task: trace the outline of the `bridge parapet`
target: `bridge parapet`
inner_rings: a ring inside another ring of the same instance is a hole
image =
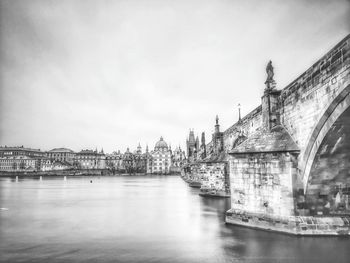
[[[261,127],[262,121],[262,114],[261,116],[262,109],[261,105],[260,105],[240,120],[224,131],[224,146],[225,152],[227,152],[231,151],[240,136],[244,136],[247,137]]]

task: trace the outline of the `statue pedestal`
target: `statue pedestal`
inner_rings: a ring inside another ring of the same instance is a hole
[[[267,81],[265,82],[266,86],[265,91],[264,89],[264,93],[270,93],[268,92],[272,91],[276,89],[276,83],[273,79],[272,81]]]

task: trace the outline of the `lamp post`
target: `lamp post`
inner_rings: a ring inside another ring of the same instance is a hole
[[[239,102],[238,106],[239,118],[239,123],[241,120],[241,105]]]

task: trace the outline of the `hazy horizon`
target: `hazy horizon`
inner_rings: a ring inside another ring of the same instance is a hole
[[[272,59],[278,89],[282,89],[307,69],[349,33],[349,1],[344,0],[330,1],[305,0],[289,1],[270,1],[186,0],[85,1],[81,0],[65,1],[0,1],[0,145],[30,147],[45,150],[62,147],[74,150],[103,148],[105,152],[135,150],[140,142],[144,152],[146,144],[152,149],[161,136],[173,149],[180,144],[183,149],[190,127],[200,137],[200,132],[205,131],[208,144],[214,127],[215,115],[219,116],[222,131],[238,120],[238,103],[241,103],[242,117],[258,106],[264,89],[265,67],[268,61]]]

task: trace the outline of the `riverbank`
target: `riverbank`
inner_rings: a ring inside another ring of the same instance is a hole
[[[119,173],[104,169],[97,169],[91,170],[85,169],[87,170],[70,170],[48,171],[20,171],[12,172],[4,171],[0,171],[0,177],[30,177],[47,176],[51,177],[74,176],[150,176],[155,175],[157,174],[135,173],[130,174],[128,173]],[[163,175],[166,176],[178,176],[178,174],[166,174],[168,175]]]

